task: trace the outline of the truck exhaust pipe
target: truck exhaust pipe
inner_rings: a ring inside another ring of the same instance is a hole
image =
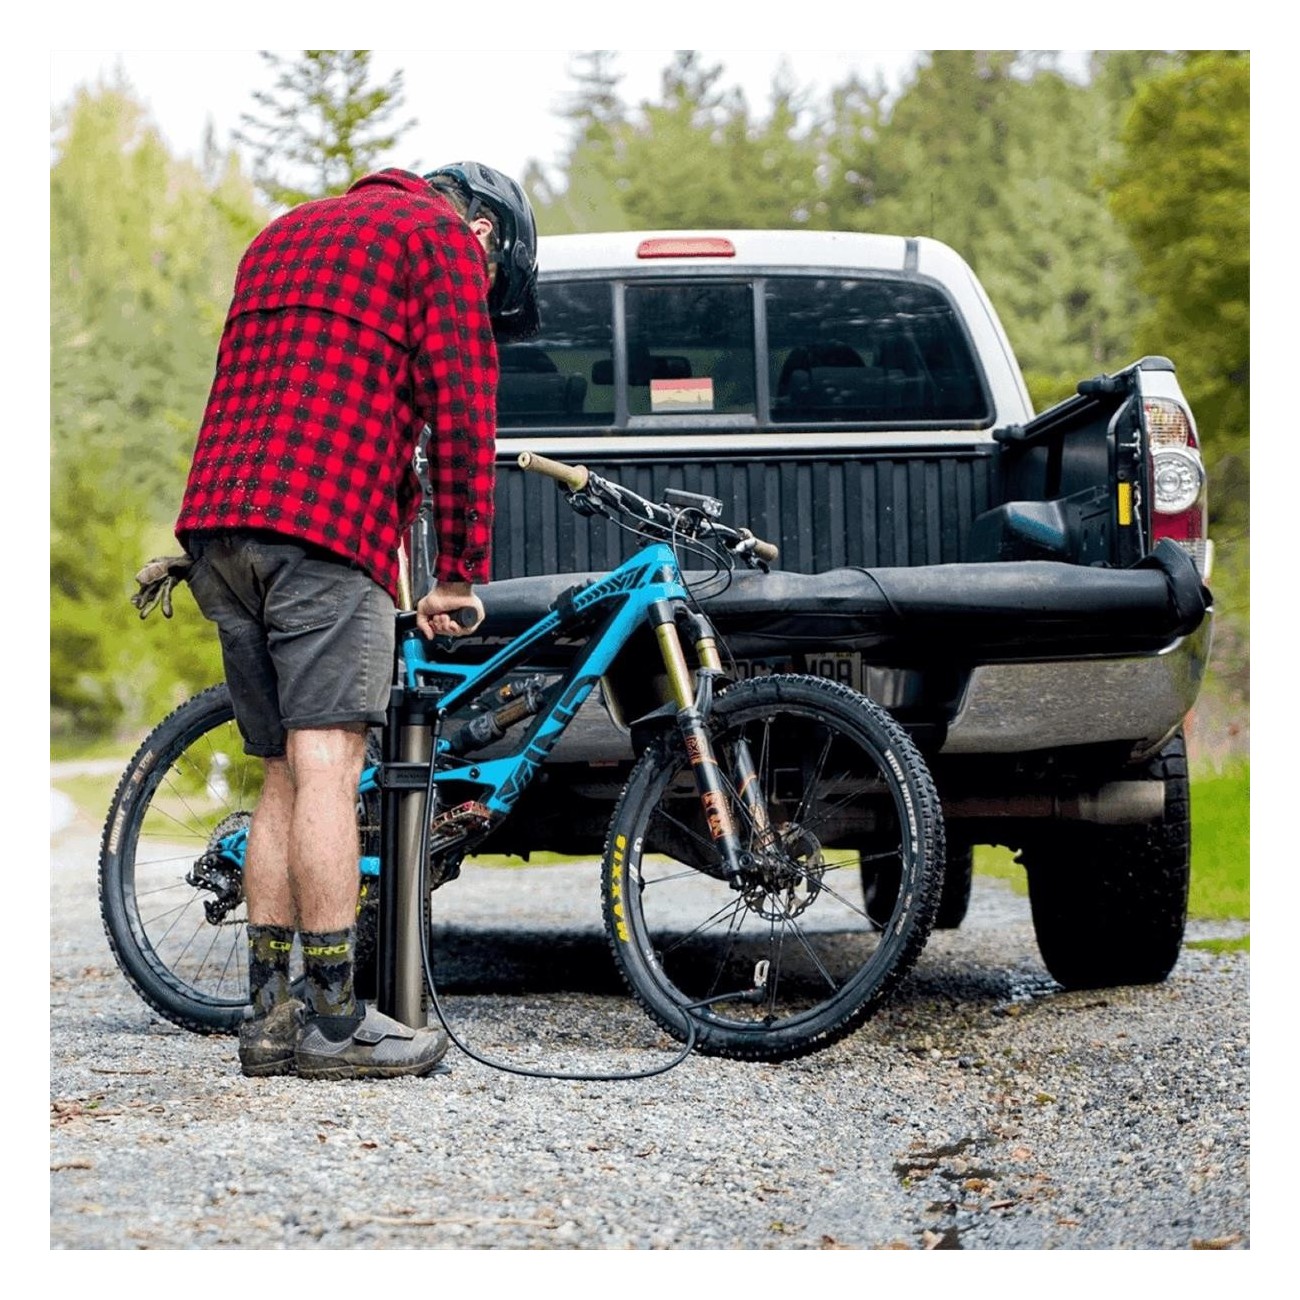
[[[987,818],[1046,818],[1059,821],[1074,821],[1102,825],[1144,824],[1161,820],[1164,814],[1165,784],[1155,781],[1138,780],[1111,782],[1090,791],[1083,791],[1068,795],[1016,795],[1005,797],[971,797],[943,801],[945,817],[956,820]]]

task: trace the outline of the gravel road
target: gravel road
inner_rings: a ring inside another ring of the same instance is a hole
[[[888,1007],[851,1039],[802,1062],[756,1066],[695,1057],[662,1077],[614,1084],[535,1080],[494,1071],[452,1050],[448,1072],[425,1080],[309,1085],[294,1079],[244,1080],[230,1040],[186,1034],[154,1016],[119,975],[100,929],[95,892],[96,828],[76,818],[52,836],[50,1245],[55,1249],[326,1248],[1020,1249],[1245,1249],[1249,1247],[1249,956],[1189,948],[1164,986],[1065,994],[1044,973],[1034,943],[1027,902],[999,882],[979,881],[962,930],[935,933],[914,974]],[[475,870],[440,892],[458,937],[442,944],[447,1009],[460,1033],[479,1050],[525,1066],[600,1072],[648,1068],[672,1048],[621,992],[599,930],[594,867]],[[1225,934],[1223,927],[1193,926],[1190,939]]]

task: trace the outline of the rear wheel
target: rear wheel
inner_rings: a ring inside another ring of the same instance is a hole
[[[1039,949],[1049,973],[1064,987],[1077,989],[1156,983],[1166,979],[1179,956],[1185,928],[1190,870],[1190,804],[1185,743],[1180,731],[1148,764],[1144,776],[1165,786],[1164,814],[1156,823],[1126,826],[1068,825],[1026,844],[1020,856],[1027,869],[1032,915]]]
[[[662,736],[634,768],[611,825],[602,874],[604,919],[616,961],[635,997],[664,1029],[684,1040],[690,1015],[702,1053],[746,1059],[786,1059],[818,1050],[852,1031],[870,1016],[914,964],[931,930],[943,863],[943,825],[936,793],[924,761],[899,725],[865,697],[819,678],[787,676],[744,681],[718,696],[708,726],[748,865],[733,886],[724,875],[680,735],[675,730]],[[888,915],[878,922],[868,912],[862,884],[864,861],[896,868],[901,884]],[[744,746],[754,781],[745,781]]]
[[[145,740],[124,773],[113,800],[101,842],[99,884],[101,913],[110,946],[122,971],[141,997],[166,1019],[195,1032],[233,1032],[241,1021],[248,1001],[246,912],[242,878],[243,844],[262,786],[262,762],[245,754],[225,685],[201,692],[174,711]],[[374,933],[377,893],[369,877],[358,916],[357,985],[373,982]],[[378,854],[378,796],[369,794],[359,801],[363,854]],[[299,959],[295,951],[294,976],[299,976]]]

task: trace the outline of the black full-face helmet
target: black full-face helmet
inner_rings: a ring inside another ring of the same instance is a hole
[[[504,341],[528,338],[538,332],[539,322],[536,287],[537,272],[536,263],[537,241],[536,224],[530,202],[519,184],[503,173],[479,163],[467,161],[448,164],[425,174],[424,179],[436,187],[455,187],[469,204],[468,220],[473,220],[481,206],[489,208],[497,220],[498,247],[491,256],[498,269],[487,301],[496,337]]]

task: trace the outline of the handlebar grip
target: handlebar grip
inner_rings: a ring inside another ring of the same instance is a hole
[[[738,530],[749,545],[750,552],[764,563],[775,563],[779,558],[779,548],[774,544],[766,541],[755,536],[750,530],[742,528]]]
[[[519,454],[517,461],[520,468],[550,477],[567,486],[572,490],[579,491],[586,487],[589,477],[589,470],[584,466],[571,466],[534,453],[524,451]]]
[[[473,627],[477,619],[477,612],[473,606],[464,606],[449,612],[449,616],[459,627],[466,628]]]

